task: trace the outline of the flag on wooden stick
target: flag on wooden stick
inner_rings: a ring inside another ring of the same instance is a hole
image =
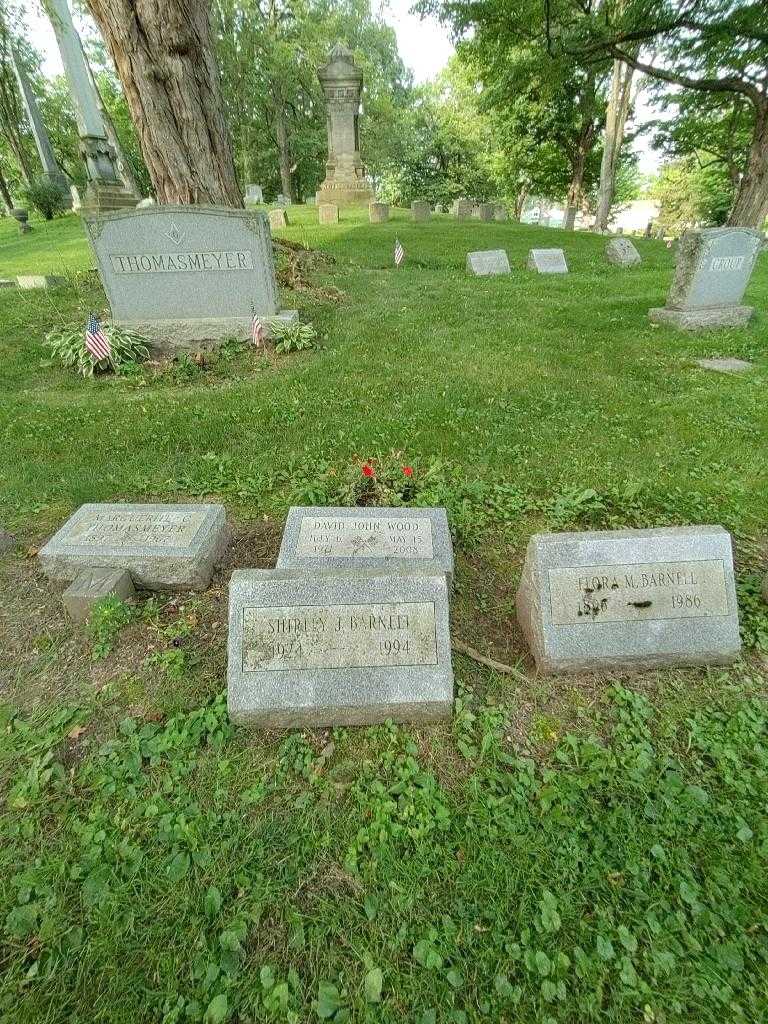
[[[405,251],[401,243],[398,238],[396,238],[394,252],[394,264],[398,267],[404,262],[405,256]]]
[[[265,331],[264,326],[261,320],[254,310],[252,314],[251,337],[252,344],[259,349],[264,346]]]
[[[99,320],[95,313],[90,313],[88,317],[85,334],[85,345],[93,360],[97,363],[111,357],[111,347],[109,341],[103,331]]]

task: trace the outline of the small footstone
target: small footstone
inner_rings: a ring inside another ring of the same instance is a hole
[[[511,273],[508,257],[505,250],[473,251],[467,254],[466,267],[468,272],[477,276],[487,276]]]
[[[216,563],[226,548],[226,522],[224,506],[209,504],[85,504],[76,512],[38,553],[42,571],[51,579],[70,582],[86,569],[99,568],[122,569],[130,572],[136,584],[148,590],[204,589],[208,586]]]
[[[16,282],[19,288],[24,289],[43,289],[61,286],[66,284],[66,280],[63,276],[49,275],[22,275],[16,277]]]
[[[106,569],[94,568],[84,570],[63,593],[62,602],[67,613],[73,622],[84,622],[89,618],[94,605],[99,601],[111,596],[116,596],[122,601],[130,601],[136,596],[130,573],[120,569]]]
[[[542,273],[568,273],[568,270],[563,249],[553,248],[551,249],[530,249],[528,256],[527,268]]]
[[[435,567],[434,575],[428,570],[369,572],[308,573],[295,570],[235,570],[230,582],[228,661],[228,710],[234,722],[264,728],[293,728],[375,724],[390,720],[397,722],[427,722],[451,717],[453,690],[446,576]]]
[[[435,560],[451,582],[454,569],[453,549],[445,508],[408,508],[292,507],[289,512],[277,561],[277,569],[340,570],[407,568]]]
[[[735,358],[714,358],[712,359],[702,359],[696,360],[697,365],[702,368],[725,373],[738,373],[747,371],[753,367],[753,363]]]
[[[517,616],[540,671],[547,673],[613,670],[643,671],[669,665],[731,664],[740,654],[740,639],[730,534],[720,526],[687,527],[533,535],[528,546],[523,573],[517,595]]]
[[[270,210],[268,214],[270,226],[272,230],[285,228],[288,224],[287,215],[285,209],[282,208]]]

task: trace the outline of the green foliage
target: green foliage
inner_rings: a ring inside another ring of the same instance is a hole
[[[46,178],[41,177],[34,180],[22,191],[25,202],[36,210],[47,220],[51,220],[56,216],[62,216],[66,212],[68,195],[62,187]]]
[[[315,348],[317,344],[317,333],[312,324],[299,321],[290,322],[273,318],[269,323],[271,336],[274,341],[274,348],[276,352],[286,354],[295,351],[300,351]]]
[[[700,224],[722,224],[725,220],[733,200],[733,187],[722,164],[710,162],[702,164],[694,155],[662,166],[656,179],[650,184],[649,195],[660,202],[659,222],[666,232],[678,235],[690,227]]]
[[[768,604],[763,595],[763,579],[757,573],[744,575],[737,583],[737,590],[740,613],[742,642],[747,649],[760,651],[768,653]]]
[[[110,596],[96,603],[91,614],[89,625],[92,641],[92,660],[100,660],[107,657],[113,649],[116,638],[122,629],[136,618],[136,611],[134,607],[123,602],[115,596]]]
[[[108,358],[96,361],[85,346],[85,325],[69,325],[53,328],[46,336],[45,343],[50,349],[53,357],[58,360],[66,367],[73,367],[83,376],[92,377],[95,371],[112,371],[116,373],[124,372],[148,357],[149,352],[145,338],[115,325],[103,324],[102,329],[110,344],[111,354]]]

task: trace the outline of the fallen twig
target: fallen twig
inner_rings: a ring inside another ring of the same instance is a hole
[[[525,674],[513,667],[497,661],[482,654],[460,640],[454,639],[450,642],[453,650],[464,655],[477,662],[486,666],[499,673],[511,675],[520,681],[528,683],[529,681]]]

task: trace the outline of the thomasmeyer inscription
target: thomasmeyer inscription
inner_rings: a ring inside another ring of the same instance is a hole
[[[109,254],[113,272],[120,274],[231,271],[254,270],[253,251],[212,251],[145,254]]]
[[[118,510],[93,511],[82,516],[70,529],[68,540],[70,544],[125,547],[137,545],[172,547],[189,544],[205,521],[207,513],[205,509],[193,511],[176,512],[172,510],[164,511],[137,511],[133,509],[124,511]]]
[[[341,517],[305,516],[301,521],[296,549],[296,555],[312,557],[395,557],[432,559],[433,553],[432,522],[426,518],[363,517],[359,518]]]
[[[716,617],[728,614],[725,568],[721,559],[664,564],[654,563],[549,569],[549,581],[552,621],[556,625],[666,619]]]
[[[243,607],[242,666],[244,672],[324,669],[404,667],[438,665],[435,605],[431,602],[406,603],[334,605],[327,606]]]

